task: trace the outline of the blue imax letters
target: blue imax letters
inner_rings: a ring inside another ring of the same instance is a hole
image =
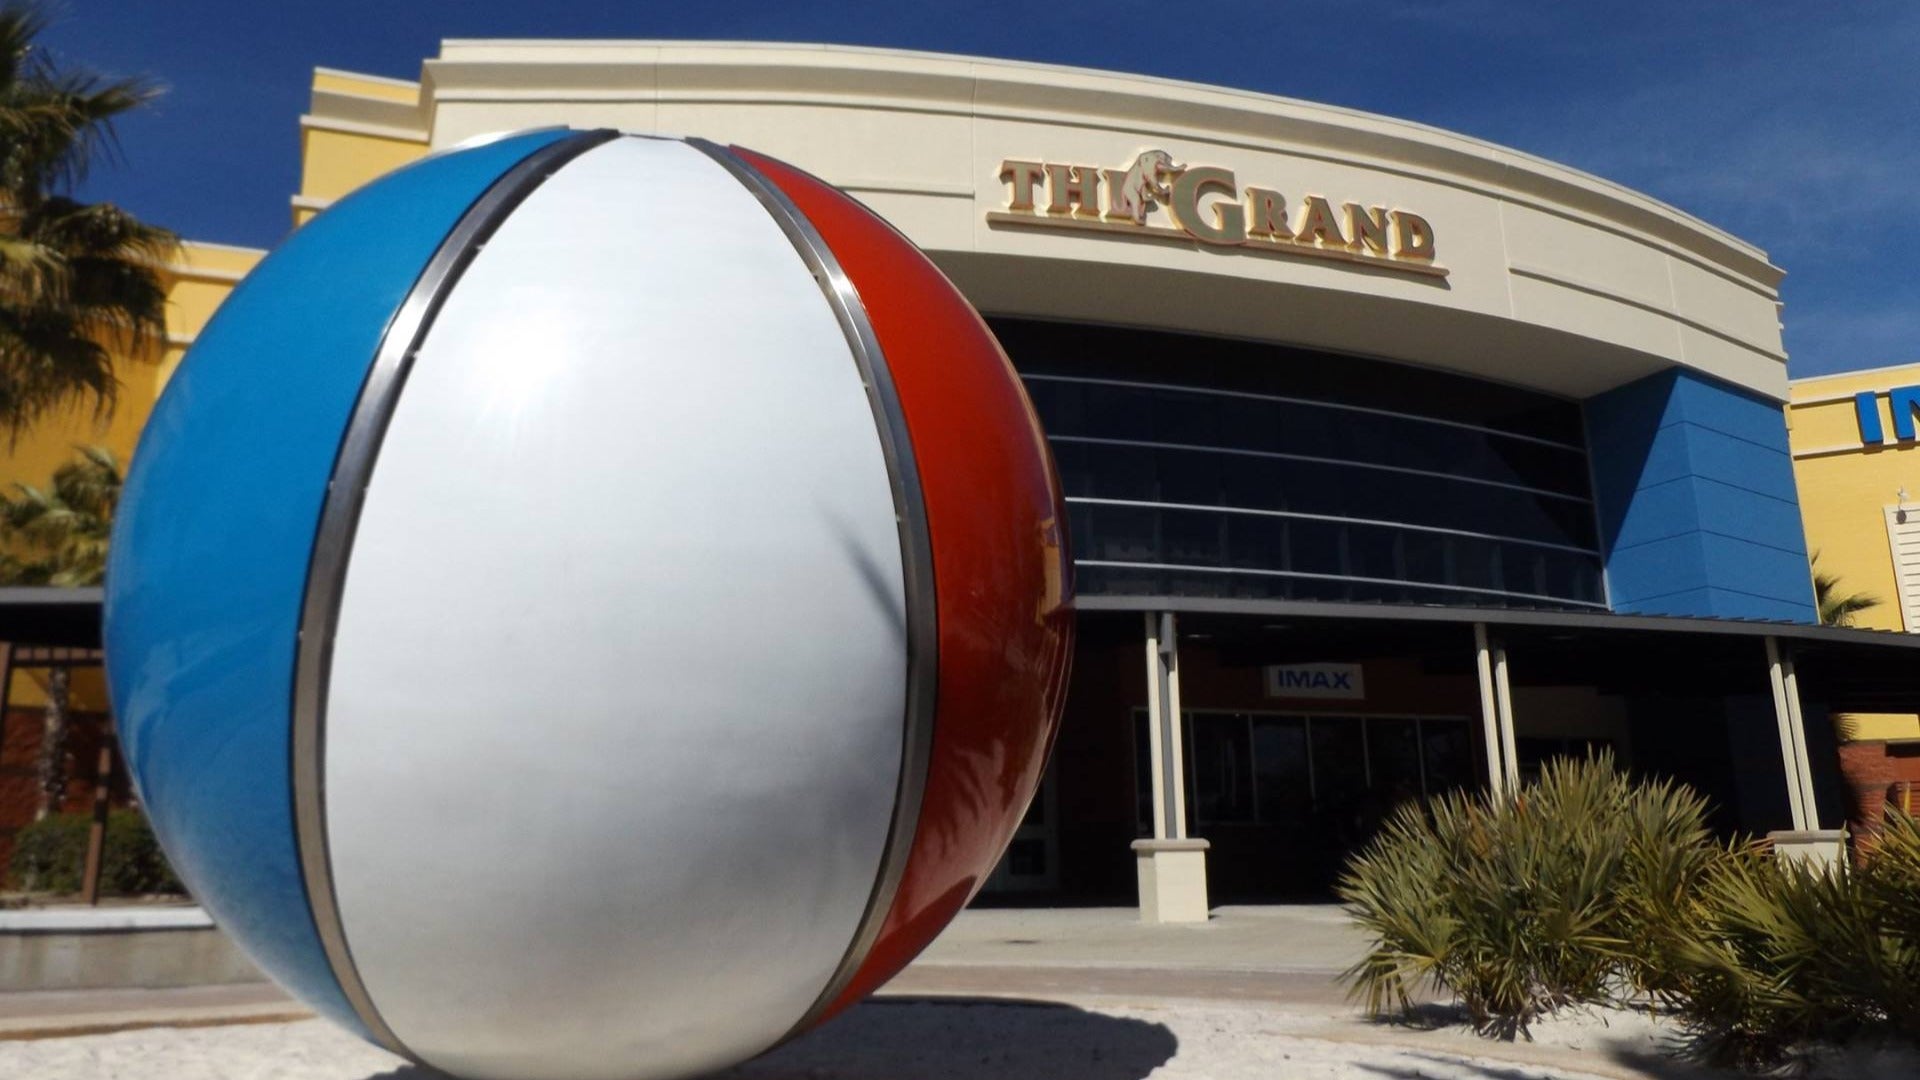
[[[1887,391],[1895,441],[1911,441],[1916,438],[1915,415],[1920,409],[1920,385],[1891,388]],[[1856,414],[1862,444],[1869,445],[1886,442],[1885,433],[1877,406],[1878,391],[1864,391],[1854,395]]]
[[[1854,395],[1856,411],[1861,439],[1864,444],[1880,443],[1884,441],[1884,434],[1877,407],[1877,393],[1873,391],[1865,391]]]
[[[1284,689],[1310,688],[1315,689],[1333,689],[1352,690],[1351,673],[1331,673],[1323,671],[1283,671],[1278,674],[1278,685]]]
[[[1280,698],[1331,698],[1364,699],[1365,693],[1362,665],[1346,663],[1310,663],[1290,665],[1270,665],[1265,670],[1266,696]]]

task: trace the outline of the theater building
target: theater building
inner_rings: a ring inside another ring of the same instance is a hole
[[[1324,896],[1340,860],[1399,799],[1464,787],[1513,787],[1550,756],[1606,747],[1635,770],[1679,776],[1714,797],[1724,829],[1776,834],[1789,849],[1834,855],[1846,810],[1830,713],[1888,711],[1911,699],[1913,644],[1905,635],[1818,626],[1784,403],[1789,395],[1775,268],[1757,248],[1642,194],[1527,154],[1406,121],[1236,90],[1113,73],[910,52],[818,46],[647,42],[446,41],[416,82],[316,71],[292,213],[296,225],[381,173],[487,132],[552,124],[703,136],[781,157],[852,193],[925,249],[988,318],[1026,384],[1066,485],[1081,631],[1063,728],[1046,785],[988,890],[998,896],[1141,904],[1155,919],[1203,918],[1207,903]]]

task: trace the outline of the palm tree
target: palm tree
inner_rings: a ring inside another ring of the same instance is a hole
[[[1839,576],[1818,569],[1819,554],[1816,550],[1810,558],[1818,617],[1821,624],[1838,626],[1851,625],[1855,614],[1877,606],[1881,603],[1880,598],[1864,593],[1839,593]]]
[[[0,553],[0,585],[92,586],[100,584],[104,576],[109,535],[123,480],[118,463],[112,452],[100,446],[77,447],[78,459],[55,470],[50,488],[45,490],[24,484],[15,484],[17,495],[0,497],[0,539],[6,546]]]
[[[16,483],[16,496],[0,496],[0,580],[0,585],[90,586],[100,584],[104,576],[109,535],[124,478],[112,451],[96,446],[77,447],[78,459],[57,469],[47,490]],[[49,674],[38,773],[42,792],[36,818],[58,810],[67,785],[69,671],[58,666]]]
[[[68,194],[95,160],[115,152],[114,119],[153,100],[159,88],[145,79],[109,79],[81,69],[63,68],[34,43],[47,22],[34,4],[13,0],[0,7],[0,425],[13,441],[51,410],[90,402],[99,416],[111,411],[119,384],[113,369],[114,354],[145,358],[164,335],[165,292],[156,269],[177,251],[178,238],[108,203],[85,204]]]

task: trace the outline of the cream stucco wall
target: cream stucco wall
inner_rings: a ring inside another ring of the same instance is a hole
[[[425,65],[414,100],[390,79],[357,86],[342,72],[316,77],[309,152],[335,153],[318,131],[393,143],[379,152],[402,157],[402,145],[444,147],[492,130],[561,124],[700,136],[752,147],[809,169],[863,199],[930,253],[988,313],[1094,320],[1280,341],[1407,360],[1581,397],[1678,364],[1781,398],[1787,393],[1775,269],[1761,251],[1650,198],[1528,155],[1405,121],[1247,92],[1128,75],[933,54],[823,46],[666,42],[449,41]],[[1412,211],[1432,222],[1443,279],[1311,259],[1270,258],[1202,244],[994,225],[988,216],[1007,205],[1006,158],[1122,168],[1147,148],[1167,149],[1180,163],[1231,168],[1239,183],[1274,187],[1296,204],[1306,194]],[[322,205],[360,177],[309,164],[311,183],[295,207]]]

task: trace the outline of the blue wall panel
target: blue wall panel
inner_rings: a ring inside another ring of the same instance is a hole
[[[1612,605],[1619,612],[1815,621],[1815,614],[1803,532],[1781,405],[1769,399],[1685,371],[1669,370],[1599,395],[1586,403],[1596,500]]]

